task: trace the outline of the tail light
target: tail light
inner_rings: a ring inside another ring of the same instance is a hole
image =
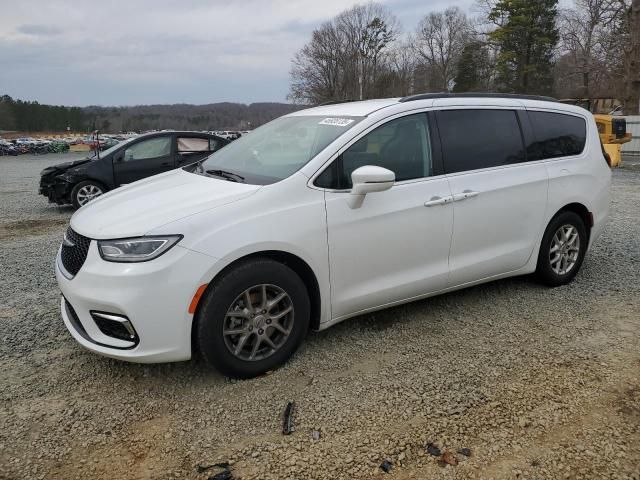
[[[600,142],[601,144],[601,148],[603,156],[608,166],[611,168],[612,165],[612,161],[610,156],[606,151],[602,142],[601,140]]]

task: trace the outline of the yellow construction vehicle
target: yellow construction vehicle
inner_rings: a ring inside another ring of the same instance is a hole
[[[604,150],[609,156],[610,166],[615,167],[619,166],[621,162],[621,145],[631,141],[632,137],[631,133],[626,133],[626,120],[622,117],[620,117],[621,103],[615,99],[610,99],[599,98],[595,99],[563,99],[559,102],[580,106],[590,111],[594,116],[600,137]],[[601,112],[610,112],[605,114]]]
[[[621,161],[621,145],[632,140],[632,134],[626,132],[626,119],[610,115],[595,114],[594,116],[602,144],[606,153],[608,153],[611,160],[611,166],[616,167],[620,165]]]

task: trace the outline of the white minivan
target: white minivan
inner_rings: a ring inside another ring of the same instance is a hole
[[[61,308],[65,325],[79,343],[98,354],[139,363],[187,360],[198,351],[206,362],[232,377],[252,377],[279,366],[292,355],[309,329],[321,330],[350,317],[504,277],[534,273],[551,287],[568,283],[576,276],[586,252],[602,231],[608,217],[611,173],[604,156],[594,119],[588,111],[540,97],[487,94],[427,94],[400,98],[325,105],[289,114],[258,128],[200,162],[115,189],[78,210],[72,218],[56,259],[56,275],[62,293]]]

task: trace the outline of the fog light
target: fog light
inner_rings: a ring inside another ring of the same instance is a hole
[[[91,311],[90,313],[97,326],[104,335],[121,340],[138,344],[138,336],[130,320],[125,316],[110,313]]]

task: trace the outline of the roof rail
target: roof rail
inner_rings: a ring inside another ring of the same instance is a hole
[[[520,94],[498,93],[475,93],[471,92],[457,93],[431,93],[417,94],[404,97],[399,100],[400,103],[419,100],[446,98],[499,98],[512,99],[535,100],[557,102],[557,99],[547,96]]]
[[[321,103],[315,106],[324,106],[338,104],[345,103],[354,102],[354,99],[345,99],[341,100],[332,100]]]

